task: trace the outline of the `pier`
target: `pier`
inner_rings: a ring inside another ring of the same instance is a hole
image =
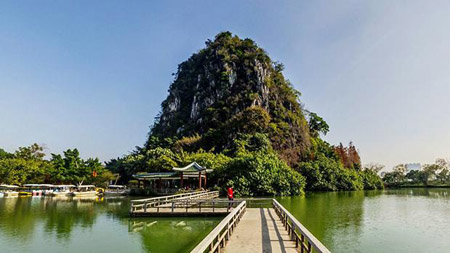
[[[219,191],[213,191],[209,192],[205,191],[194,192],[172,195],[161,197],[157,197],[131,201],[130,214],[133,217],[144,217],[167,216],[197,216],[206,215],[210,216],[215,215],[224,215],[228,213],[236,202],[229,203],[229,201],[216,199],[219,195]]]
[[[224,216],[224,218],[190,253],[219,252],[307,252],[330,253],[327,248],[275,199],[271,199],[272,206],[264,208],[248,208],[246,200],[230,201],[218,199],[219,193],[215,191],[211,192],[197,192],[131,201],[130,215],[134,217],[163,216]]]

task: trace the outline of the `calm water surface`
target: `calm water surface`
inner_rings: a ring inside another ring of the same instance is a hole
[[[128,218],[129,199],[102,199],[80,200],[25,197],[27,198],[0,198],[0,252],[136,252],[188,252],[220,222],[221,218],[138,218],[132,219]],[[302,197],[279,198],[280,202],[289,210],[317,237],[333,252],[450,252],[450,189],[404,189],[398,190],[327,193],[315,193]]]
[[[220,222],[221,218],[139,218],[129,219],[128,212],[130,202],[128,198],[116,199],[98,199],[82,200],[30,197],[20,198],[0,198],[0,252],[88,252],[186,252],[194,247]]]
[[[304,197],[297,197],[281,198],[280,202],[294,215],[320,240],[333,252],[450,252],[450,189],[430,189],[417,188],[411,189],[357,192],[319,193],[309,194]]]

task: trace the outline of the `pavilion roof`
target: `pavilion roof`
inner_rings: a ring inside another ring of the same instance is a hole
[[[172,169],[173,171],[188,172],[195,172],[206,171],[206,168],[202,166],[201,166],[195,162],[192,163],[186,166],[181,168],[173,167]]]
[[[177,173],[175,172],[153,172],[151,173],[142,173],[134,175],[133,176],[133,177],[138,179],[151,178],[164,178],[173,176]]]

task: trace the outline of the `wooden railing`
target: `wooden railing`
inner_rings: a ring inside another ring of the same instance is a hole
[[[283,223],[284,226],[293,240],[296,242],[296,247],[298,247],[301,252],[310,252],[329,253],[330,251],[310,232],[291,214],[278,202],[273,198],[273,207]]]
[[[236,226],[241,219],[246,210],[246,201],[242,201],[239,205],[230,212],[215,228],[210,232],[208,236],[203,239],[191,252],[192,253],[216,252],[220,252],[222,248],[224,248],[226,244],[234,230]]]
[[[140,211],[146,212],[148,208],[160,206],[169,204],[176,200],[191,199],[208,199],[215,198],[219,196],[219,192],[217,191],[205,192],[207,191],[202,191],[198,192],[193,192],[173,195],[143,199],[137,200],[131,200],[130,214],[135,212]]]
[[[198,214],[205,213],[226,213],[230,212],[233,207],[235,207],[243,201],[234,201],[215,199],[175,199],[164,205],[158,205],[151,209],[147,208],[147,210],[156,213],[164,212],[165,213],[171,213],[194,212]]]

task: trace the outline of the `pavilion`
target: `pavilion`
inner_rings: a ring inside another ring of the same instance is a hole
[[[194,188],[197,183],[192,184],[193,178],[198,184],[198,189],[206,188],[207,180],[207,173],[212,171],[200,165],[195,162],[181,168],[174,167],[168,172],[139,173],[132,176],[138,180],[138,188],[140,188],[142,183],[143,188],[150,188],[155,190],[170,189],[176,190],[181,189],[185,187]]]

